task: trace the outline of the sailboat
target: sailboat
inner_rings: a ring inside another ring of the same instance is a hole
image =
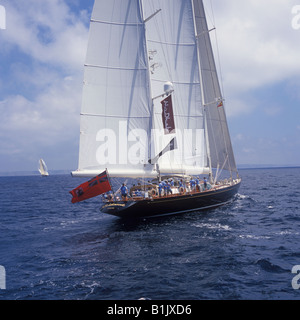
[[[78,177],[94,177],[102,173],[97,179],[93,179],[86,185],[70,192],[77,198],[74,202],[84,199],[85,189],[109,181],[111,188],[100,188],[101,192],[113,190],[103,194],[101,212],[121,217],[147,217],[205,210],[227,204],[237,193],[241,183],[235,160],[225,113],[225,101],[221,91],[211,43],[210,34],[214,29],[209,30],[202,0],[95,0],[91,19],[86,61],[84,68],[84,77],[80,132],[79,166],[71,175]],[[120,189],[115,193],[110,180],[116,178],[125,181],[131,181],[131,186],[124,186],[125,194],[120,194]]]
[[[40,159],[39,162],[39,169],[38,169],[41,175],[44,176],[49,176],[48,170],[44,160],[42,159]]]

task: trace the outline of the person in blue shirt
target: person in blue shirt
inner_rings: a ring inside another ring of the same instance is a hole
[[[207,180],[205,176],[203,180],[204,182],[204,190],[208,189],[207,188]]]
[[[162,183],[164,191],[164,194],[166,197],[167,193],[167,185],[166,181],[162,181]]]
[[[190,185],[191,191],[194,191],[195,185],[195,181],[192,177],[190,180]]]
[[[159,197],[161,197],[161,193],[163,188],[163,186],[162,182],[160,182],[158,187],[159,193]]]
[[[181,178],[178,182],[179,184],[179,188],[183,187],[183,180]]]
[[[171,185],[172,184],[168,181],[166,181],[166,195],[170,194],[168,193],[172,194]]]
[[[128,191],[128,189],[126,185],[124,184],[126,183],[123,183],[120,189],[121,193],[121,194],[123,201],[127,201]]]
[[[180,179],[179,182],[179,187],[178,188],[180,193],[183,194],[184,193],[185,185],[182,179]]]
[[[196,191],[200,191],[199,179],[200,178],[196,177],[195,182],[196,187]]]
[[[174,182],[172,178],[171,177],[170,182],[171,187],[175,186],[174,185]]]

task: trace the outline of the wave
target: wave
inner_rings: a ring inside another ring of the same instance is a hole
[[[214,224],[206,223],[196,223],[191,225],[198,228],[204,228],[216,230],[222,230],[229,231],[233,229],[231,227],[227,225],[223,225],[219,223]]]
[[[267,272],[272,273],[283,273],[290,272],[290,270],[287,270],[283,268],[278,265],[272,263],[267,259],[260,259],[256,261],[255,261],[254,265],[257,265],[261,267],[261,269]]]
[[[269,236],[259,236],[247,234],[248,235],[239,235],[239,238],[246,239],[260,240],[263,239],[271,239],[271,237]]]

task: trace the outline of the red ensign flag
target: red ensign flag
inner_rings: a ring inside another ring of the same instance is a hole
[[[69,192],[73,197],[72,199],[72,203],[76,203],[81,201],[86,200],[91,198],[102,194],[111,190],[111,187],[108,178],[106,170],[100,174],[92,179],[80,185],[76,188]]]

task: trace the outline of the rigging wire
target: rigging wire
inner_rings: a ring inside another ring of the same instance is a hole
[[[225,100],[225,91],[223,81],[223,75],[221,63],[219,46],[218,35],[218,30],[216,27],[214,8],[213,4],[213,0],[209,0],[211,16],[208,14],[210,13],[206,14],[210,17],[213,28],[215,28],[215,43],[217,58],[219,73],[219,80],[221,87],[221,91],[223,99]]]
[[[223,100],[226,100],[225,95],[226,97],[225,91],[223,78],[223,74],[221,61],[220,54],[218,36],[215,20],[215,16],[213,4],[213,0],[209,0],[211,9],[213,26],[215,27],[215,45],[218,63],[219,79],[219,83],[221,88],[221,93]],[[225,160],[224,165],[227,161],[228,162],[230,174],[232,179],[232,172],[237,172],[234,156],[233,157],[234,164],[233,167],[231,162],[228,157],[229,156],[228,149],[229,148],[229,150],[232,150],[232,144],[230,140],[229,143],[229,147],[226,142],[225,143],[227,153],[227,157]],[[225,126],[225,130],[229,131],[228,130],[227,122],[226,120]],[[225,117],[226,119],[226,115],[225,113]]]

